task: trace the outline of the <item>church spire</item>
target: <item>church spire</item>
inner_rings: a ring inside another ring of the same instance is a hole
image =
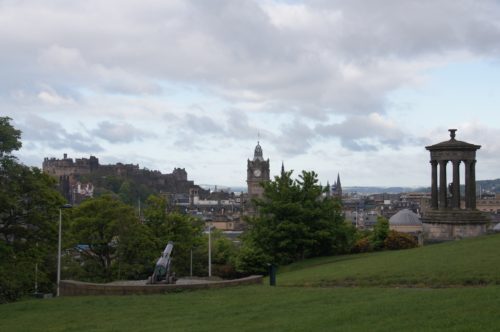
[[[282,160],[281,171],[281,175],[282,177],[285,173],[284,163]]]
[[[336,183],[335,194],[335,195],[341,199],[342,197],[342,188],[340,178],[339,172],[338,174]]]

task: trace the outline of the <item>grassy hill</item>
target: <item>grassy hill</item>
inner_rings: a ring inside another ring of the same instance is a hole
[[[236,331],[468,331],[495,331],[500,325],[500,263],[499,257],[500,235],[486,237],[431,246],[411,250],[315,259],[280,268],[278,287],[254,286],[179,293],[155,296],[93,297],[62,298],[47,300],[29,300],[0,306],[0,331]],[[324,287],[340,285],[358,285],[371,287]]]
[[[500,234],[433,245],[408,250],[380,252],[365,254],[318,258],[301,262],[282,268],[278,278],[280,285],[293,286],[399,286],[414,287],[440,287],[500,284]]]

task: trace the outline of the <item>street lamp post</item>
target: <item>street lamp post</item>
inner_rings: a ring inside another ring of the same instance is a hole
[[[212,276],[212,272],[211,255],[211,224],[209,221],[208,238],[208,276],[210,277]]]
[[[191,247],[190,254],[190,277],[194,276],[193,275],[193,247]]]
[[[60,293],[60,286],[61,266],[61,248],[62,220],[62,209],[67,209],[73,207],[69,204],[65,204],[59,208],[59,220],[58,241],[58,251],[57,272],[57,287],[56,296],[59,297]]]

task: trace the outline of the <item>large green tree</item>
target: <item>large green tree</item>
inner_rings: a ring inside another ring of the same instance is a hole
[[[100,197],[86,200],[72,212],[71,233],[73,242],[71,247],[79,248],[80,266],[80,271],[71,271],[82,279],[96,281],[110,281],[116,279],[140,279],[145,278],[152,272],[156,256],[155,247],[155,239],[149,228],[141,224],[133,209],[119,200],[109,195],[105,195]]]
[[[339,201],[325,196],[326,188],[318,184],[317,173],[304,171],[296,179],[292,179],[292,170],[281,174],[272,181],[262,183],[264,190],[264,197],[255,201],[260,215],[249,220],[249,229],[244,238],[242,253],[253,252],[264,258],[269,258],[271,262],[262,262],[263,264],[268,263],[284,264],[310,257],[329,255],[346,252],[352,244],[354,229],[343,221]],[[244,258],[240,257],[238,266],[256,265],[255,262],[246,262]]]
[[[26,293],[34,291],[35,277],[38,282],[38,290],[46,292],[52,291],[55,279],[55,268],[57,248],[57,231],[58,209],[65,202],[61,195],[57,192],[54,180],[41,172],[38,168],[31,168],[21,164],[17,160],[11,153],[21,147],[20,136],[20,131],[12,127],[9,118],[0,117],[0,302],[13,300]]]

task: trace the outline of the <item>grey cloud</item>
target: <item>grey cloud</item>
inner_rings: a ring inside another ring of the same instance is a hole
[[[362,115],[349,116],[339,123],[318,122],[308,123],[307,118],[296,116],[282,123],[277,133],[250,124],[250,120],[246,113],[231,110],[226,113],[226,118],[224,122],[215,122],[211,117],[204,115],[187,114],[182,123],[182,137],[188,137],[194,134],[200,136],[213,135],[234,140],[248,140],[253,138],[257,139],[257,134],[260,133],[262,138],[271,143],[280,151],[286,155],[299,155],[308,152],[314,142],[319,139],[338,139],[344,148],[354,151],[375,151],[385,147],[396,150],[406,145],[422,145],[426,140],[422,137],[415,137],[404,132],[398,126],[377,113],[372,113],[366,116]],[[194,147],[193,143],[189,143],[189,147]]]
[[[497,137],[500,137],[500,129],[492,127],[486,124],[478,123],[472,122],[474,123],[468,123],[460,124],[455,128],[459,128],[456,134],[456,139],[466,141],[471,143],[481,145],[481,149],[478,151],[478,155],[489,160],[493,160],[497,163],[499,163],[500,147],[500,142]],[[437,132],[435,137],[442,136],[444,141],[450,138],[446,136],[448,133],[446,128],[442,128],[439,132]],[[497,167],[493,169],[499,169]]]
[[[385,119],[375,112],[368,116],[354,116],[346,118],[343,122],[339,123],[318,125],[315,130],[320,135],[324,137],[338,137],[345,148],[356,151],[365,151],[376,150],[383,146],[388,146],[394,149],[398,149],[402,145],[407,143],[411,137],[407,135],[395,125]]]
[[[130,124],[123,122],[114,122],[104,121],[99,123],[97,128],[90,132],[95,136],[105,140],[111,143],[129,143],[135,141],[141,141],[146,138],[155,137],[155,134],[139,129],[135,127]]]
[[[19,126],[22,131],[22,139],[35,147],[42,143],[44,143],[53,148],[58,149],[70,148],[78,152],[98,152],[103,150],[102,147],[95,143],[92,138],[84,133],[70,133],[58,123],[46,120],[38,116],[34,115],[23,123],[20,123]]]
[[[340,18],[339,22],[343,28],[341,35],[335,33],[340,51],[363,59],[392,56],[410,58],[418,57],[424,54],[446,52],[457,50],[465,50],[480,54],[497,53],[500,49],[498,45],[500,38],[500,27],[497,23],[497,19],[500,14],[500,7],[498,1],[483,1],[479,3],[473,0],[447,1],[406,1],[390,0],[374,2],[359,1],[322,0],[309,2],[314,10],[338,11]]]
[[[232,109],[227,114],[226,132],[229,137],[234,137],[237,139],[249,139],[253,140],[257,139],[259,134],[264,138],[272,138],[273,134],[265,128],[260,128],[251,124],[251,120],[246,113],[240,110]]]
[[[235,103],[252,102],[264,109],[270,103],[283,106],[273,111],[288,112],[292,109],[303,116],[321,120],[332,113],[365,115],[372,112],[385,113],[388,92],[415,83],[425,70],[466,53],[471,56],[497,58],[500,50],[500,4],[496,1],[400,1],[392,0],[372,2],[360,1],[306,1],[302,3],[245,1],[167,1],[146,0],[139,4],[133,1],[103,1],[91,0],[83,2],[54,1],[41,4],[35,1],[13,2],[4,5],[0,14],[0,48],[10,50],[0,65],[0,90],[10,93],[14,91],[38,91],[33,87],[45,83],[58,91],[64,86],[71,91],[61,94],[65,96],[87,91],[100,94],[110,92],[129,95],[162,94],[161,82],[186,83]],[[89,8],[100,8],[89,16]]]
[[[224,128],[209,117],[204,115],[200,116],[190,113],[185,116],[184,121],[185,125],[195,132],[199,134],[220,134],[224,132]]]
[[[294,119],[292,122],[284,126],[281,130],[281,134],[278,136],[272,139],[272,141],[283,154],[287,156],[299,155],[307,152],[311,146],[310,141],[315,135],[314,131],[305,124],[298,119]]]
[[[152,78],[145,78],[143,74],[136,72],[131,68],[126,70],[116,63],[104,64],[87,59],[90,55],[88,49],[81,49],[53,44],[40,51],[37,61],[42,68],[42,72],[58,72],[58,76],[53,80],[60,85],[66,85],[70,82],[76,85],[85,85],[97,91],[101,90],[127,94],[148,94],[161,92],[160,88]],[[82,52],[86,52],[85,56]]]
[[[182,127],[181,131],[188,135],[193,134],[201,136],[210,135],[225,138],[229,138],[238,140],[257,139],[259,133],[264,138],[273,138],[274,134],[264,128],[259,128],[250,124],[250,118],[242,111],[233,109],[225,112],[224,118],[215,120],[208,115],[199,115],[191,113],[186,114],[178,124]]]
[[[174,147],[180,148],[184,151],[201,151],[203,148],[203,141],[199,139],[199,136],[188,130],[181,129],[177,132],[176,139],[173,143]]]

